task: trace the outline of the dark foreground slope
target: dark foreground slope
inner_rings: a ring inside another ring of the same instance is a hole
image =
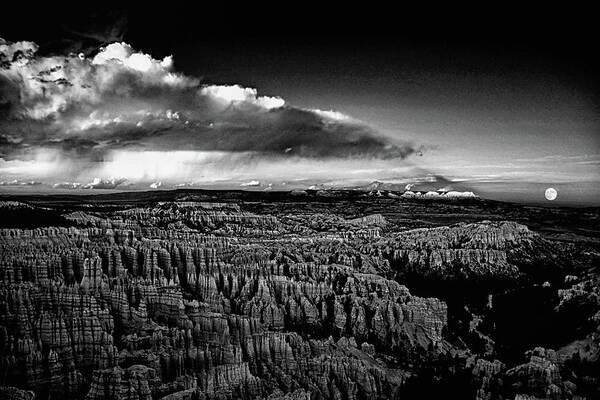
[[[466,399],[599,398],[600,311],[598,210],[530,207],[481,200],[459,201],[424,201],[372,196],[359,192],[258,193],[246,192],[167,191],[87,196],[52,196],[3,199],[0,211],[0,398],[20,398],[155,399],[227,399],[232,398],[307,399],[462,398]]]

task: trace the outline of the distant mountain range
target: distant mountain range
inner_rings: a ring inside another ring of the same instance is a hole
[[[368,184],[359,186],[341,187],[332,186],[323,184],[310,186],[307,190],[327,191],[346,190],[350,190],[366,192],[371,195],[380,196],[385,196],[395,198],[412,198],[435,199],[474,199],[480,197],[471,191],[461,191],[440,189],[436,190],[409,190],[417,185],[398,183],[394,183],[375,181]]]

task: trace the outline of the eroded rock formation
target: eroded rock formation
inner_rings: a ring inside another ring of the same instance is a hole
[[[486,314],[493,306],[491,302],[478,312],[464,311],[468,318],[465,334],[454,332],[459,323],[441,294],[437,297],[415,295],[402,278],[407,275],[450,280],[510,282],[528,274],[533,261],[554,255],[549,243],[523,225],[512,222],[487,222],[408,230],[379,213],[361,214],[348,218],[336,213],[279,211],[258,213],[240,203],[186,201],[108,208],[63,211],[63,217],[72,226],[45,226],[32,229],[0,228],[0,371],[6,384],[12,384],[20,389],[2,388],[0,393],[7,398],[36,398],[135,399],[359,399],[408,398],[416,383],[433,371],[440,377],[461,374],[472,398],[489,399],[510,395],[555,398],[577,394],[577,384],[564,378],[565,360],[583,356],[597,362],[597,351],[587,355],[571,347],[556,351],[537,348],[526,354],[528,361],[510,365],[498,359]],[[599,322],[597,284],[571,278],[572,286],[561,291],[561,307],[584,300],[595,310],[587,319]],[[468,341],[485,342],[486,350],[478,352]]]

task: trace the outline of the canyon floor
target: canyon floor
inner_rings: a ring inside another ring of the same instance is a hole
[[[266,192],[178,190],[103,194],[0,196],[0,399],[272,399],[600,399],[600,209],[529,206],[478,199],[404,199],[391,192],[335,191]]]

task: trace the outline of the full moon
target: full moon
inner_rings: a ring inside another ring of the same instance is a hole
[[[545,197],[546,199],[551,201],[556,199],[558,194],[556,189],[552,188],[547,188],[545,191]]]

